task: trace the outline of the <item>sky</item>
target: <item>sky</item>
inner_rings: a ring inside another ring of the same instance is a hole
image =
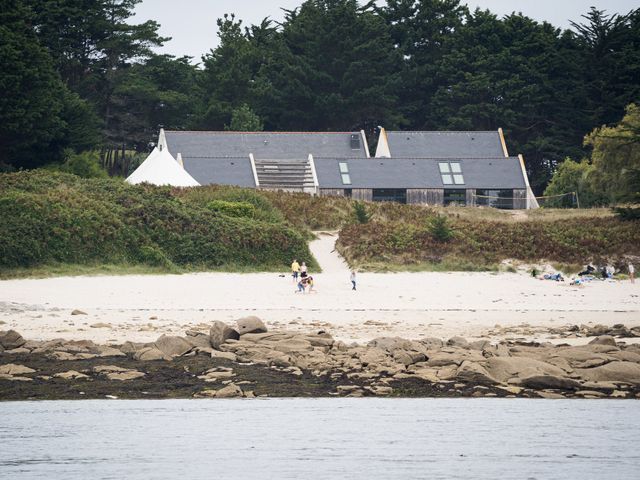
[[[140,23],[150,19],[158,21],[161,25],[160,34],[173,39],[156,51],[160,53],[166,53],[178,56],[189,55],[198,63],[201,56],[218,44],[216,20],[226,13],[235,13],[237,18],[242,19],[245,25],[256,24],[266,17],[281,21],[284,15],[282,8],[292,10],[301,4],[303,0],[143,0],[136,8],[136,15],[131,19],[131,23]],[[559,27],[568,28],[571,20],[577,20],[593,6],[611,13],[626,13],[638,6],[638,0],[470,0],[466,2],[471,9],[478,7],[489,10],[501,16],[514,12],[520,12],[540,21],[545,20]]]

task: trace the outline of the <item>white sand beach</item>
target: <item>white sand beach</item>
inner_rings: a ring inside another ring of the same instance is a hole
[[[258,315],[269,327],[296,330],[326,330],[343,341],[366,341],[379,336],[399,336],[412,339],[430,336],[447,338],[456,335],[467,337],[553,339],[547,328],[571,324],[640,325],[640,283],[612,281],[594,281],[582,286],[570,286],[568,282],[541,281],[524,274],[508,273],[358,273],[358,291],[351,291],[348,268],[333,250],[335,236],[323,235],[310,246],[324,272],[314,275],[317,293],[298,294],[289,272],[248,274],[210,273],[165,275],[108,276],[13,280],[0,282],[0,323],[0,330],[16,329],[27,338],[41,340],[56,338],[87,339],[105,343],[155,340],[161,333],[181,333],[190,328],[205,329],[212,320],[232,321],[243,316]],[[88,315],[71,315],[74,308]]]

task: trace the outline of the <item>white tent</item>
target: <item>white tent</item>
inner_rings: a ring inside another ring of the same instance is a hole
[[[166,148],[159,149],[155,148],[144,162],[125,180],[129,183],[133,184],[148,183],[158,185],[168,185],[182,187],[200,186],[200,185],[172,156]]]

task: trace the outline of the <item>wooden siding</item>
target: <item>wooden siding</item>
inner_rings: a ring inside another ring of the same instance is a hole
[[[372,189],[352,189],[352,196],[351,198],[355,200],[368,201],[372,201],[373,196],[373,192]]]
[[[320,189],[320,195],[323,196],[344,196],[344,189],[340,188],[341,189]]]
[[[527,209],[527,189],[513,189],[513,209]]]
[[[406,194],[407,204],[429,204],[429,195],[430,189],[407,189]]]

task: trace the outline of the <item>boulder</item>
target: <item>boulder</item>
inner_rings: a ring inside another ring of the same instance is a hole
[[[595,338],[589,342],[589,344],[594,345],[602,345],[617,346],[615,339],[612,336],[608,335],[602,335]]]
[[[71,313],[71,315],[75,316],[80,315],[87,315],[87,313],[78,309],[74,309]]]
[[[124,372],[110,372],[105,374],[108,379],[111,380],[122,381],[126,381],[136,379],[145,376],[145,373],[134,370],[128,370]]]
[[[108,346],[97,346],[94,353],[95,353],[97,357],[122,357],[127,356],[121,350]]]
[[[149,344],[146,344],[137,342],[133,342],[127,341],[120,347],[120,351],[124,353],[125,354],[135,354],[137,351],[149,346]]]
[[[444,345],[444,342],[439,338],[431,337],[427,337],[422,339],[421,340],[420,338],[419,343],[423,344],[428,350],[436,350],[440,348]]]
[[[206,348],[211,348],[210,335],[200,332],[189,330],[186,334],[185,340],[190,343],[193,347]]]
[[[181,356],[193,349],[191,344],[182,337],[163,335],[157,339],[154,346],[166,356],[173,357]]]
[[[459,336],[454,336],[447,341],[447,345],[450,346],[461,348],[470,348],[468,341],[464,338]]]
[[[392,355],[395,361],[402,364],[406,366],[412,365],[416,363],[426,361],[427,357],[424,353],[411,350],[395,350]]]
[[[576,369],[576,373],[585,380],[593,382],[621,382],[633,384],[640,384],[640,364],[623,361],[614,361],[601,366],[585,369]]]
[[[16,364],[6,364],[4,365],[0,365],[0,374],[11,375],[21,375],[33,373],[37,371],[30,368],[22,365]]]
[[[486,385],[492,385],[498,382],[492,378],[485,368],[477,363],[469,361],[463,361],[461,365],[457,368],[456,377],[458,380],[462,380],[471,383]]]
[[[18,348],[23,346],[27,342],[16,330],[10,330],[6,332],[0,332],[0,344],[5,350],[9,350]]]
[[[549,389],[560,390],[575,390],[581,387],[579,382],[568,378],[551,375],[535,375],[523,378],[522,378],[520,384],[524,387],[539,390]]]
[[[213,349],[210,353],[211,358],[218,358],[228,360],[235,362],[237,361],[237,355],[231,352],[225,352],[214,350]]]
[[[291,339],[281,340],[273,344],[273,349],[283,353],[301,353],[313,351],[313,347],[310,342],[301,337]]]
[[[135,352],[134,359],[140,361],[148,361],[163,360],[167,359],[164,353],[158,349],[153,347],[145,347]]]
[[[514,377],[522,378],[540,375],[550,375],[560,377],[564,377],[566,374],[562,369],[554,365],[531,358],[525,357],[491,357],[484,362],[484,366],[490,376],[500,382],[505,383],[510,379]]]
[[[223,322],[219,321],[214,321],[210,329],[209,338],[210,346],[217,350],[226,340],[231,339],[237,340],[240,336],[238,332],[234,329],[230,327]]]
[[[237,320],[237,329],[239,334],[242,335],[249,333],[266,333],[267,329],[265,325],[261,319],[255,316],[249,316]]]
[[[241,388],[237,385],[233,383],[231,383],[216,392],[215,398],[234,398],[243,396],[243,392]]]

